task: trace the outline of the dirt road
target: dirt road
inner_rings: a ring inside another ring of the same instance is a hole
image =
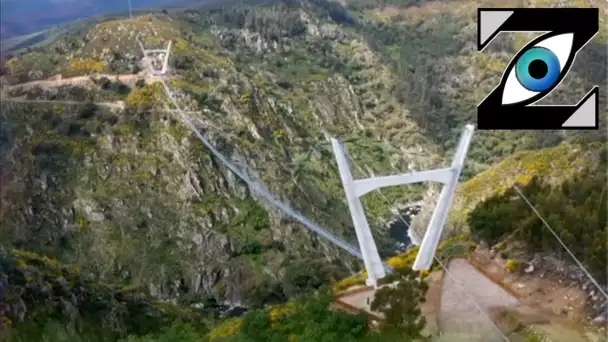
[[[9,91],[12,89],[22,88],[23,89],[30,89],[36,87],[47,88],[58,87],[66,85],[79,85],[90,84],[91,82],[90,78],[94,76],[96,78],[101,78],[105,77],[111,80],[115,80],[117,79],[126,84],[134,83],[139,79],[145,78],[145,75],[141,74],[121,74],[117,75],[107,74],[97,74],[93,75],[78,76],[69,78],[49,78],[51,79],[32,81],[5,87],[5,90]]]
[[[64,105],[79,105],[88,104],[89,102],[76,101],[58,100],[34,100],[18,98],[6,98],[4,97],[0,100],[3,102],[26,103],[42,103]],[[116,102],[94,102],[95,105],[100,106],[113,108],[120,109],[124,109],[124,104],[121,100]]]

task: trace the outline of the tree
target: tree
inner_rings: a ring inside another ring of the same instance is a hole
[[[318,289],[323,285],[337,280],[346,276],[336,267],[329,264],[324,260],[305,259],[295,262],[291,262],[287,268],[283,277],[284,288],[287,296],[291,298],[299,297],[303,295],[307,295]]]
[[[566,245],[570,246],[572,252],[600,278],[606,279],[606,253],[607,219],[603,196],[606,179],[605,174],[606,166],[604,162],[594,171],[588,172],[582,177],[575,177],[558,185],[554,185],[541,179],[533,178],[525,186],[520,185],[521,190],[529,201],[534,204],[536,210],[545,221]],[[513,188],[501,195],[493,196],[480,203],[469,215],[469,224],[472,234],[493,244],[504,235],[514,232],[513,236],[524,242],[530,252],[553,252],[562,248],[553,234],[539,217],[518,194]]]
[[[381,288],[377,290],[371,305],[372,310],[382,313],[385,318],[380,324],[380,331],[389,336],[400,336],[400,338],[405,338],[414,339],[422,337],[421,333],[426,323],[419,307],[420,303],[424,302],[428,285],[417,277],[416,273],[409,268],[405,268],[394,272],[385,278],[389,282],[396,282]]]
[[[118,342],[190,342],[201,341],[203,334],[194,327],[192,325],[184,323],[178,320],[163,328],[159,333],[142,336],[131,335],[126,339]]]
[[[508,197],[501,196],[489,199],[478,206],[469,214],[468,221],[471,231],[478,237],[491,244],[511,230],[512,226],[511,222],[517,206],[512,203]]]
[[[192,69],[195,61],[191,56],[186,56],[180,55],[173,58],[172,59],[172,64],[175,69],[184,70]]]
[[[330,310],[330,306],[334,299],[327,289],[323,288],[313,295],[288,304],[282,307],[277,307],[271,310],[256,310],[248,314],[244,319],[238,333],[227,341],[236,342],[246,341],[251,342],[261,341],[266,342],[286,342],[290,341],[307,342],[353,342],[365,340],[369,333],[367,327],[366,318],[362,315],[353,315],[340,311]]]
[[[270,316],[266,310],[257,310],[247,314],[244,319],[241,328],[241,335],[246,338],[247,341],[256,342],[263,342],[280,341],[277,335],[272,328]]]
[[[253,284],[246,290],[247,296],[247,303],[253,308],[262,308],[267,305],[277,304],[285,301],[286,299],[283,289],[278,282],[265,279]]]
[[[368,334],[368,330],[366,324],[366,318],[362,315],[353,315],[343,312],[330,310],[330,306],[334,299],[329,293],[325,287],[313,295],[299,302],[298,309],[290,315],[284,316],[279,322],[281,328],[285,336],[296,336],[298,342],[311,342],[322,341],[331,342],[338,341],[342,342],[359,341]]]
[[[307,325],[302,333],[297,337],[298,342],[352,342],[361,341],[361,338],[367,335],[368,331],[366,325],[365,317],[359,315],[355,316],[342,312],[334,312],[325,310],[325,314],[319,316],[324,318],[323,321]]]

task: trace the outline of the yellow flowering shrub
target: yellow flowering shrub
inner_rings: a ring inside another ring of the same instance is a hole
[[[511,272],[515,272],[519,270],[520,266],[520,263],[516,260],[511,259],[507,261],[506,266],[507,271]]]

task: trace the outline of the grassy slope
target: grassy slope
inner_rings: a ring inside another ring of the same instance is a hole
[[[457,192],[458,207],[465,212],[469,211],[478,203],[489,197],[502,194],[513,185],[524,187],[534,177],[540,177],[544,180],[557,185],[576,176],[591,173],[602,172],[598,168],[601,157],[601,153],[605,152],[606,144],[598,143],[585,145],[577,144],[566,144],[551,148],[533,151],[523,151],[515,153],[499,163],[480,173],[473,178],[461,184]]]

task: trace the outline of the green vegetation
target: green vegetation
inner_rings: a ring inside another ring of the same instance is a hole
[[[248,313],[241,321],[229,320],[223,325],[211,331],[210,335],[211,341],[311,341],[379,341],[389,338],[393,341],[413,341],[422,339],[421,332],[425,323],[418,306],[419,301],[423,300],[426,289],[425,283],[414,277],[414,273],[405,271],[392,275],[391,280],[398,280],[400,284],[396,288],[386,287],[378,291],[372,303],[372,307],[376,308],[388,318],[377,331],[369,331],[368,326],[368,320],[364,314],[354,315],[331,309],[332,296],[323,290],[311,296],[283,307],[266,310],[259,310]]]
[[[523,241],[530,252],[539,252],[550,253],[562,248],[554,236],[545,225],[548,225],[573,252],[586,265],[602,280],[606,277],[606,259],[607,218],[605,210],[606,190],[607,149],[605,143],[562,145],[558,147],[536,151],[526,151],[515,154],[463,184],[460,190],[462,198],[461,205],[463,210],[468,213],[467,223],[474,238],[486,241],[492,245],[499,243],[496,247],[497,252],[503,253],[505,249],[504,239]],[[546,222],[541,221],[537,215],[521,197],[521,192]],[[517,268],[513,259],[513,269]]]
[[[394,286],[387,286],[377,291],[371,304],[371,309],[378,312],[382,313],[385,318],[380,324],[379,330],[388,336],[392,336],[391,340],[416,340],[422,338],[421,332],[425,325],[425,319],[421,315],[419,304],[424,302],[426,292],[428,288],[427,284],[418,278],[415,272],[408,268],[403,268],[385,278],[385,283],[399,282]]]
[[[85,297],[104,310],[81,309],[83,323],[72,324],[62,306],[89,303],[60,291],[43,309],[39,331],[11,318],[20,340],[87,339],[94,335],[106,340],[93,322],[109,310],[119,319],[107,339],[137,341],[263,340],[268,341],[371,340],[398,334],[417,339],[421,323],[417,305],[422,296],[412,275],[403,275],[406,285],[383,291],[377,307],[391,295],[409,299],[383,312],[391,318],[374,334],[367,329],[365,318],[330,310],[331,296],[317,293],[320,287],[333,283],[336,291],[364,282],[365,273],[346,278],[349,270],[361,269],[362,264],[304,230],[301,224],[277,212],[259,200],[245,184],[221,164],[173,112],[164,110],[167,99],[159,84],[139,81],[134,87],[103,77],[86,86],[10,88],[7,95],[29,99],[84,101],[79,105],[2,103],[0,133],[0,240],[7,250],[24,249],[81,269],[70,277],[79,285],[87,274]],[[354,177],[436,167],[448,159],[464,123],[474,121],[475,105],[494,85],[523,37],[499,37],[490,50],[480,54],[472,47],[476,1],[351,0],[343,4],[318,0],[298,2],[276,0],[142,15],[127,19],[117,17],[68,30],[48,44],[11,57],[1,69],[2,83],[10,85],[61,74],[63,78],[100,72],[137,73],[140,67],[139,47],[132,32],[140,32],[148,48],[173,42],[170,85],[203,135],[295,209],[350,242],[356,239],[328,136],[340,137],[358,166],[353,168]],[[555,241],[520,200],[511,199],[516,183],[570,247],[600,275],[605,274],[605,225],[601,171],[588,176],[587,171],[603,169],[606,155],[597,142],[606,135],[604,127],[596,132],[477,132],[463,176],[471,179],[460,187],[459,229],[468,226],[474,239],[496,242],[510,236],[526,241],[532,251],[552,251]],[[593,85],[605,85],[605,44],[595,40],[578,55],[573,71],[551,101],[569,104]],[[395,217],[384,197],[372,192],[362,200],[381,254],[398,270],[408,269],[414,260],[416,248],[397,256],[394,242],[383,225]],[[457,235],[443,241],[437,251],[441,260],[465,255],[476,246],[467,235]],[[426,185],[387,189],[383,193],[396,208],[425,198]],[[253,311],[245,318],[218,322],[220,303],[243,303]],[[48,265],[33,266],[41,295],[60,280],[41,275]],[[205,305],[204,324],[180,313],[192,304]],[[176,301],[178,314],[156,314],[158,300]],[[141,328],[137,311],[150,305],[153,319],[141,318],[158,329]],[[102,107],[87,102],[112,102],[124,100],[125,110]],[[19,283],[11,291],[26,291],[25,283]],[[600,96],[600,108],[605,108],[605,95]],[[208,335],[204,326],[216,326]],[[38,336],[20,336],[30,330]]]
[[[144,86],[144,87],[135,89],[129,93],[125,100],[125,105],[132,107],[137,111],[148,111],[158,106],[162,103],[162,100],[165,96],[162,87],[161,83],[158,82],[153,84]]]
[[[72,60],[70,63],[70,67],[74,70],[78,72],[82,72],[84,74],[88,74],[101,72],[105,69],[105,65],[103,62],[92,60]]]
[[[294,308],[276,316],[274,320],[269,310],[255,311],[247,314],[243,319],[237,334],[233,336],[219,341],[306,341],[334,340],[359,341],[369,333],[366,326],[365,316],[355,316],[339,311],[333,311],[329,309],[332,300],[331,296],[321,293],[307,299],[303,302],[297,303]]]
[[[526,185],[535,177],[544,178],[554,184],[573,177],[584,175],[587,171],[596,172],[604,167],[601,163],[605,153],[601,143],[593,144],[563,144],[557,147],[533,151],[523,151],[515,153],[494,166],[480,173],[473,178],[461,185],[458,191],[462,202],[462,207],[466,209],[471,208],[481,200],[493,194],[502,194],[515,184]]]
[[[413,338],[419,338],[424,323],[417,305],[424,296],[426,286],[410,272],[404,271],[393,275],[391,279],[401,281],[396,288],[386,288],[379,291],[371,305],[389,317],[376,333],[367,329],[367,318],[363,314],[354,315],[331,309],[333,298],[325,289],[279,308],[254,310],[241,319],[228,319],[206,335],[205,322],[211,322],[213,312],[179,307],[153,300],[148,294],[135,287],[96,283],[88,278],[77,268],[64,265],[55,260],[32,253],[16,250],[9,251],[1,250],[0,257],[1,285],[6,299],[0,307],[0,322],[9,341],[47,340],[52,341],[112,341],[131,342],[174,341],[318,341],[322,340],[375,341],[388,336],[400,336],[396,341],[409,341]]]
[[[475,40],[474,20],[479,2],[463,2],[456,7],[449,2],[435,1],[363,1],[348,2],[358,10],[363,8],[361,26],[369,44],[377,49],[398,75],[394,84],[387,88],[399,101],[407,105],[410,116],[427,136],[449,148],[455,147],[459,127],[474,120],[476,106],[497,84],[508,60],[516,51],[515,36],[506,35],[492,42],[495,48],[485,53],[480,53],[466,46]],[[604,126],[597,133],[572,131],[567,133],[531,131],[495,131],[477,132],[468,157],[478,163],[468,163],[463,175],[468,178],[480,171],[487,165],[518,151],[555,146],[561,142],[594,141],[603,141],[606,134]],[[605,70],[606,54],[599,51],[606,46],[599,39],[590,44],[587,51],[582,51],[566,81],[573,85],[570,90],[566,84],[545,103],[570,103],[572,98],[579,98],[595,84],[605,84],[606,80],[589,74],[590,70]],[[503,1],[504,6],[521,6],[520,1]],[[491,0],[486,5],[497,6]],[[607,111],[603,110],[601,116],[605,117]],[[605,103],[605,97],[599,101]]]
[[[606,178],[604,172],[576,177],[556,186],[544,183],[536,178],[521,188],[522,193],[534,204],[536,209],[546,222],[575,254],[597,274],[598,279],[606,279],[606,256],[607,251],[605,242],[608,236],[605,206],[601,205],[605,200],[605,190]],[[469,223],[472,234],[493,244],[507,236],[525,241],[532,252],[550,252],[563,248],[538,217],[517,194],[516,190],[511,189],[501,195],[496,195],[479,204],[469,215]]]
[[[0,253],[0,271],[3,296],[4,300],[0,306],[0,322],[4,328],[14,328],[8,330],[9,341],[23,341],[42,340],[41,336],[58,339],[62,335],[67,335],[76,342],[80,334],[97,337],[101,340],[114,340],[128,334],[143,334],[155,332],[161,327],[179,319],[195,322],[201,326],[203,314],[164,303],[157,302],[136,287],[105,284],[98,283],[87,277],[77,268],[64,265],[55,260],[36,254],[19,250],[6,251],[2,249]]]

